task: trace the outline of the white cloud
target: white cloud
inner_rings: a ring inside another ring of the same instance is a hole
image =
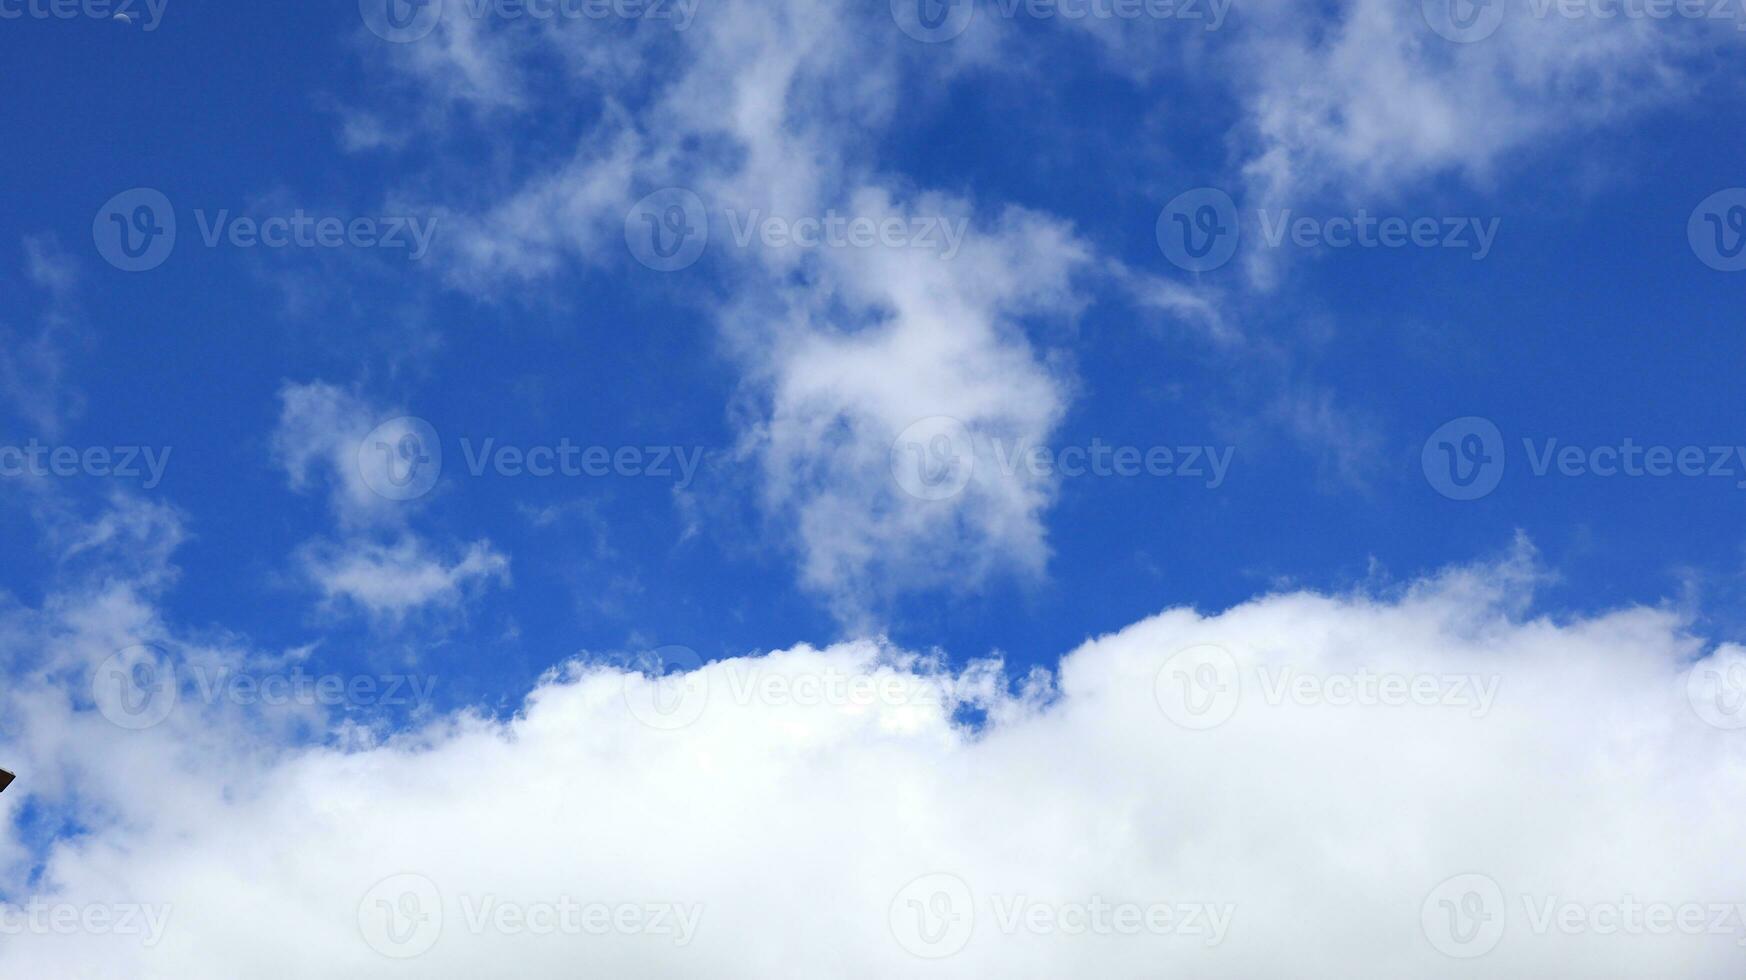
[[[274,456],[296,490],[307,491],[325,484],[339,533],[336,539],[322,538],[306,543],[295,556],[300,571],[321,593],[328,610],[360,610],[379,622],[397,624],[412,611],[428,607],[455,610],[493,581],[507,582],[509,561],[487,541],[474,541],[453,562],[447,561],[407,526],[425,495],[433,491],[441,472],[441,438],[424,420],[375,407],[362,396],[323,382],[285,385],[280,391],[281,417],[272,441]]]
[[[513,720],[461,715],[434,720],[385,743],[335,719],[319,745],[287,740],[273,710],[184,700],[160,725],[130,732],[110,724],[79,694],[83,671],[20,672],[2,696],[13,724],[0,744],[22,781],[0,799],[9,816],[31,795],[47,812],[76,814],[86,833],[54,843],[35,887],[24,884],[29,848],[7,840],[6,894],[81,910],[141,906],[165,918],[155,945],[143,934],[17,935],[0,945],[0,966],[10,976],[1736,976],[1745,930],[1739,865],[1725,859],[1746,844],[1746,736],[1705,722],[1746,720],[1723,699],[1692,699],[1689,668],[1705,651],[1674,613],[1638,608],[1564,620],[1524,619],[1532,566],[1524,554],[1382,595],[1273,594],[1216,615],[1170,611],[1088,643],[1013,693],[995,666],[976,663],[958,675],[874,641],[720,661],[656,685],[604,665],[570,663],[542,681]],[[104,612],[104,594],[79,587],[0,618],[8,659],[91,665],[136,631],[170,645],[150,611]],[[1713,935],[1535,931],[1546,908],[1723,908],[1727,933]],[[1480,874],[1496,884],[1504,932],[1483,960],[1447,958],[1438,946],[1466,953],[1436,890],[1454,875]],[[1101,903],[1113,928],[1116,907],[1198,909],[1192,935],[1043,934],[1022,923],[1066,922]],[[681,938],[676,911],[662,911],[664,933],[562,932],[563,920],[541,916],[567,900],[648,922],[656,907],[682,910],[695,932]],[[928,945],[905,898],[974,923],[967,945],[932,963],[912,954],[945,952],[957,934]],[[1218,660],[1175,655],[1214,643],[1229,654],[1236,699],[1186,679],[1220,680]],[[389,910],[440,917],[440,932],[384,931]],[[1746,672],[1746,649],[1710,649],[1698,667]],[[967,888],[970,906],[916,892],[950,874]],[[959,705],[985,709],[979,730],[953,721]],[[401,902],[406,887],[435,888],[419,907]],[[511,918],[479,917],[482,902],[510,907]]]
[[[508,581],[509,560],[485,541],[472,542],[461,556],[450,564],[427,553],[424,543],[409,535],[389,544],[358,540],[339,547],[320,542],[310,544],[300,555],[305,575],[315,583],[330,603],[352,603],[375,616],[396,620],[414,609],[432,605],[452,608],[458,606],[466,596],[494,580]]]
[[[0,393],[37,433],[56,439],[67,423],[82,413],[86,398],[67,380],[69,351],[87,341],[76,302],[78,267],[52,236],[30,236],[23,239],[26,279],[45,299],[35,330],[28,337],[2,320],[0,325]],[[15,302],[5,315],[13,317],[22,305]]]

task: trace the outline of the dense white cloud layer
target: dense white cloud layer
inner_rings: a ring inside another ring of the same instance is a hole
[[[324,704],[266,699],[298,661],[177,638],[152,608],[167,575],[99,573],[0,619],[0,650],[10,667],[1,750],[24,777],[0,802],[7,820],[0,970],[9,976],[772,976],[1255,976],[1734,977],[1746,958],[1746,877],[1729,857],[1746,845],[1745,655],[1737,646],[1708,650],[1671,613],[1641,607],[1565,622],[1523,617],[1535,572],[1521,555],[1376,596],[1271,595],[1212,616],[1176,608],[1081,646],[1049,672],[1011,681],[990,661],[955,672],[873,640],[750,655],[690,670],[684,650],[659,652],[677,671],[660,682],[599,660],[568,662],[543,680],[511,720],[445,715],[382,741]],[[113,671],[115,651],[152,642],[183,679],[175,699]],[[26,800],[41,814],[75,815],[85,832],[43,845],[15,836]],[[226,667],[259,683],[212,685]]]

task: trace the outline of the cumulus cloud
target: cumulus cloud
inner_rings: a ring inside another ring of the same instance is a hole
[[[397,623],[414,610],[430,607],[452,610],[493,582],[507,582],[509,559],[484,540],[472,542],[455,561],[448,562],[408,526],[411,517],[441,474],[441,437],[422,419],[375,407],[363,395],[323,382],[285,385],[280,391],[281,417],[272,441],[274,455],[295,490],[310,491],[325,487],[339,535],[307,542],[296,555],[299,570],[322,594],[328,610],[360,610],[381,623]]]
[[[787,974],[1000,976],[1452,976],[1734,977],[1746,944],[1746,880],[1726,857],[1744,846],[1746,649],[1706,646],[1671,612],[1640,607],[1560,621],[1523,615],[1538,573],[1524,552],[1498,564],[1457,570],[1383,594],[1266,596],[1214,615],[1176,608],[1082,645],[1050,672],[1008,679],[995,661],[954,669],[874,639],[699,663],[671,648],[637,663],[677,666],[660,678],[593,656],[554,668],[511,719],[456,713],[377,739],[335,714],[312,741],[273,724],[287,710],[185,694],[156,724],[123,729],[84,693],[131,677],[96,674],[106,644],[176,642],[153,611],[80,582],[0,619],[9,662],[60,665],[14,672],[0,747],[25,775],[0,807],[75,814],[85,833],[40,846],[9,837],[0,965],[10,975],[337,976]],[[56,931],[54,908],[95,923]]]

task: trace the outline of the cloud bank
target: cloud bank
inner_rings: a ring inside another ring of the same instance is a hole
[[[76,818],[80,831],[52,841],[7,841],[0,971],[17,976],[552,976],[767,975],[1258,976],[1733,977],[1746,955],[1746,876],[1727,857],[1746,845],[1746,650],[1707,647],[1671,612],[1638,607],[1566,622],[1524,616],[1537,574],[1527,552],[1378,595],[1273,594],[1213,615],[1176,608],[1084,644],[1050,671],[1009,679],[995,660],[960,669],[873,640],[782,650],[699,665],[677,647],[631,664],[591,656],[556,667],[508,719],[465,712],[425,718],[391,736],[346,709],[260,697],[272,684],[207,691],[191,681],[226,665],[250,676],[284,676],[292,666],[231,641],[177,637],[153,608],[169,577],[144,571],[69,581],[39,609],[9,608],[0,625],[11,674],[2,751],[26,776],[0,803],[12,822],[27,794],[33,822]],[[182,679],[170,711],[151,710],[166,688],[113,669],[115,650],[148,641]]]

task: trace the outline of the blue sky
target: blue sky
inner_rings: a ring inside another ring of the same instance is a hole
[[[83,635],[106,588],[126,588],[139,642],[292,659],[319,673],[411,672],[440,679],[418,719],[471,709],[506,720],[556,664],[614,662],[674,645],[710,660],[871,640],[964,665],[998,657],[1010,696],[1081,644],[1179,606],[1213,614],[1268,596],[1365,595],[1390,603],[1457,568],[1534,570],[1507,615],[1589,622],[1628,609],[1716,645],[1746,630],[1739,316],[1745,273],[1728,266],[1746,224],[1746,126],[1735,20],[1547,17],[1519,3],[1483,37],[1450,41],[1414,3],[1233,5],[1215,31],[1199,18],[1048,18],[979,3],[963,33],[927,44],[903,32],[904,4],[831,9],[772,1],[662,8],[683,17],[531,17],[449,0],[416,39],[378,37],[381,3],[138,6],[133,22],[0,0],[0,52],[11,71],[0,128],[8,204],[0,223],[0,447],[147,448],[165,460],[161,477],[0,473],[0,593],[12,637]],[[571,444],[671,463],[660,474],[530,475],[468,464],[484,443],[518,452]],[[1065,459],[1087,447],[1225,461],[1218,472],[1060,475],[1004,465],[1015,451]],[[803,247],[737,231],[769,218],[786,234],[829,215],[963,237]],[[443,454],[434,482],[399,500],[367,461],[378,441],[399,451],[410,417]],[[1172,257],[1173,200],[1197,223],[1208,194],[1224,194],[1228,259],[1202,270]],[[1490,423],[1494,490],[1456,500],[1434,462]],[[229,224],[300,215],[347,227],[343,243],[266,247]],[[668,272],[636,236],[677,217],[709,229],[700,256]],[[1592,471],[1625,441],[1671,459],[1690,446],[1704,471],[1633,476]],[[1426,244],[1331,246],[1359,216],[1431,222]],[[160,228],[175,221],[174,248],[130,272],[110,230]],[[13,677],[49,678],[94,658],[17,650],[5,660]],[[908,461],[943,452],[966,482],[943,493]],[[415,724],[410,711],[340,710],[388,737]],[[307,721],[286,744],[345,742],[332,721]],[[34,875],[52,862],[38,831],[23,832]],[[1268,241],[1295,219],[1312,246]]]
[[[1054,443],[1231,446],[1235,460],[1223,486],[1152,477],[1067,480],[1044,516],[1051,555],[1042,574],[901,595],[879,621],[899,641],[1047,664],[1066,646],[1171,602],[1218,608],[1279,585],[1339,589],[1378,573],[1402,578],[1497,551],[1523,530],[1563,577],[1547,600],[1576,609],[1675,598],[1732,599],[1741,571],[1740,543],[1726,530],[1741,491],[1728,479],[1535,478],[1520,464],[1488,499],[1452,503],[1433,492],[1417,466],[1424,438],[1450,417],[1491,417],[1520,456],[1524,437],[1582,444],[1732,445],[1737,362],[1727,313],[1740,283],[1700,263],[1685,242],[1686,218],[1704,196],[1737,183],[1739,78],[1720,70],[1700,76],[1696,97],[1489,153],[1483,175],[1380,176],[1374,189],[1293,197],[1296,213],[1477,217],[1498,222],[1495,248],[1481,261],[1458,249],[1322,249],[1288,257],[1276,286],[1256,292],[1235,263],[1195,277],[1168,264],[1152,232],[1160,207],[1182,189],[1240,185],[1242,109],[1205,69],[1124,73],[1095,42],[1055,24],[1036,25],[1020,42],[1046,81],[993,71],[936,86],[899,79],[891,131],[856,161],[898,183],[1056,214],[1096,247],[1097,262],[1223,294],[1227,321],[1264,355],[1232,354],[1098,281],[1083,287],[1084,314],[1032,332],[1075,388]],[[204,248],[193,213],[383,215],[385,202],[445,181],[462,201],[549,158],[599,110],[591,93],[540,91],[495,149],[466,105],[400,149],[348,152],[339,129],[346,112],[371,111],[402,127],[441,98],[417,81],[383,84],[384,63],[403,52],[356,31],[347,11],[172,8],[152,33],[102,20],[21,20],[4,37],[18,92],[10,102],[9,327],[25,336],[50,300],[21,281],[26,235],[41,238],[78,271],[78,343],[64,356],[63,380],[83,404],[67,421],[66,442],[173,446],[164,483],[149,493],[188,514],[193,534],[179,560],[191,585],[169,600],[190,623],[222,622],[269,646],[294,646],[353,624],[311,620],[305,591],[281,573],[286,556],[327,521],[319,502],[290,494],[266,449],[282,384],[319,380],[357,388],[433,423],[459,457],[459,439],[693,446],[719,457],[737,437],[727,409],[744,377],[724,354],[706,309],[735,273],[721,261],[658,277],[614,257],[484,298],[445,282],[442,264],[460,232],[436,225],[432,256],[410,263],[401,251]],[[748,506],[756,483],[721,459],[691,489],[707,516],[690,537],[668,482],[652,478],[449,478],[421,520],[493,541],[513,562],[514,588],[490,591],[444,629],[443,646],[478,671],[479,694],[511,692],[563,654],[653,640],[737,651],[839,637],[838,623],[793,577],[793,544]],[[105,265],[91,243],[91,216],[116,192],[157,187],[179,210],[182,241],[162,268],[130,275]],[[38,557],[8,564],[6,587],[30,594],[47,570],[16,494],[8,549]],[[1212,45],[1240,45],[1260,32],[1237,12]],[[526,508],[570,507],[551,527],[532,527]],[[397,640],[362,631],[328,655]],[[78,480],[65,493],[100,500],[102,480]],[[15,409],[8,430],[22,444],[31,424]]]

